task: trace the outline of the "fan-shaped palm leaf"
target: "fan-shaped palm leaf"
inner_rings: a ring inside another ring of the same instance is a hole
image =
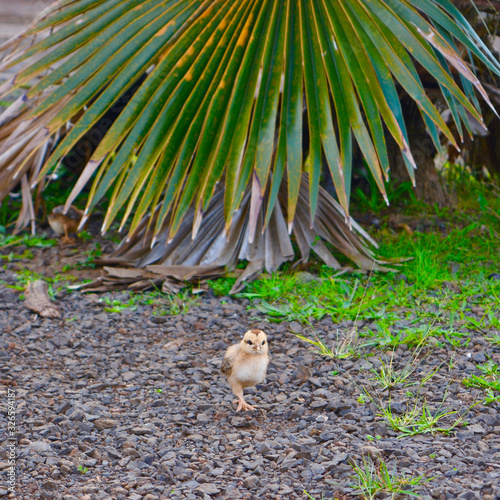
[[[212,213],[214,195],[217,199],[217,234],[232,235],[239,224],[237,214],[245,212],[244,232],[250,246],[272,221],[283,218],[290,232],[299,219],[298,241],[306,219],[319,235],[321,226],[319,185],[322,162],[328,165],[341,208],[331,208],[348,220],[353,137],[358,144],[382,194],[389,168],[384,129],[390,133],[400,148],[412,179],[414,166],[398,96],[400,87],[416,101],[434,142],[439,145],[439,131],[455,144],[453,135],[423,88],[416,65],[431,74],[439,85],[459,131],[471,129],[468,119],[481,120],[473,88],[488,99],[470,66],[458,55],[456,43],[465,47],[472,56],[498,75],[500,66],[450,0],[150,0],[60,0],[27,33],[3,47],[11,51],[2,66],[19,68],[14,78],[0,88],[5,94],[27,83],[33,84],[16,106],[0,119],[0,198],[6,195],[17,180],[24,179],[24,196],[54,168],[84,135],[98,123],[124,92],[146,74],[145,79],[97,147],[67,201],[68,208],[88,182],[93,179],[85,217],[107,193],[110,197],[103,230],[107,230],[123,208],[122,226],[131,218],[130,235],[149,234],[151,245],[160,240],[169,247],[188,222],[194,240]],[[308,184],[306,197],[302,186],[305,178]],[[240,245],[234,256],[244,256]],[[308,175],[304,177],[304,157]]]

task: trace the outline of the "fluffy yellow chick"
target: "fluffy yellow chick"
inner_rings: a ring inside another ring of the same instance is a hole
[[[228,348],[221,365],[221,371],[227,378],[231,386],[233,392],[238,399],[239,403],[236,411],[245,410],[253,410],[255,407],[246,403],[243,396],[243,392],[244,388],[254,386],[261,382],[265,379],[267,367],[269,362],[267,336],[262,330],[257,329],[253,329],[246,332],[241,342]]]

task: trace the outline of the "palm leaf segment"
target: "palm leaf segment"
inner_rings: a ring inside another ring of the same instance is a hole
[[[99,144],[67,201],[68,207],[90,179],[94,179],[85,215],[106,195],[110,198],[103,231],[122,213],[122,226],[132,218],[130,234],[150,233],[171,242],[188,216],[195,239],[214,196],[219,196],[226,234],[243,204],[247,207],[246,236],[250,242],[271,223],[277,204],[290,232],[299,209],[301,221],[313,227],[323,195],[318,195],[322,162],[328,165],[341,208],[333,208],[348,221],[352,150],[354,137],[383,195],[389,168],[384,129],[391,134],[401,150],[412,180],[415,164],[409,148],[398,95],[399,86],[415,100],[436,146],[441,132],[455,145],[454,136],[425,92],[415,65],[431,74],[439,85],[460,133],[471,130],[469,119],[481,121],[474,88],[488,99],[477,78],[458,54],[457,44],[489,69],[500,74],[500,66],[450,0],[141,0],[61,0],[24,35],[6,46],[12,50],[2,66],[20,68],[14,79],[1,86],[3,94],[30,82],[36,82],[0,121],[0,173],[1,197],[5,196],[15,182],[25,178],[25,188],[35,186],[107,112],[122,94],[144,75],[148,75]],[[309,141],[303,145],[305,130]]]

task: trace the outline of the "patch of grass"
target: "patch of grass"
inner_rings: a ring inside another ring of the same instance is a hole
[[[337,329],[337,338],[332,348],[329,347],[315,334],[313,339],[297,333],[294,334],[302,340],[317,348],[315,352],[323,356],[333,359],[344,359],[357,356],[356,352],[358,345],[358,337],[354,329],[352,329],[344,335],[341,335]]]
[[[447,435],[456,427],[463,422],[461,417],[457,418],[449,427],[440,427],[440,421],[444,418],[457,413],[457,411],[448,411],[440,409],[434,412],[430,410],[425,399],[420,405],[418,400],[415,400],[414,407],[400,415],[393,413],[390,405],[379,407],[381,414],[394,431],[401,433],[398,438],[408,437],[428,433],[434,434],[441,433]]]
[[[494,393],[492,389],[488,388],[485,391],[485,398],[483,402],[486,405],[494,403],[500,402],[500,394],[496,395]]]
[[[398,389],[407,398],[398,404],[397,410],[393,407],[391,393],[388,400],[384,402],[380,396],[375,397],[366,387],[362,388],[362,392],[379,409],[379,414],[394,431],[400,433],[399,438],[429,433],[434,434],[439,433],[448,434],[459,425],[465,425],[462,415],[450,422],[450,417],[458,413],[453,410],[444,410],[443,406],[446,398],[446,392],[437,410],[431,410],[427,401],[420,395],[423,387],[439,370],[440,366],[432,368],[427,372],[420,373],[420,382],[413,376],[417,371],[423,360],[419,357],[425,344],[420,344],[404,367],[398,370],[395,369],[392,355],[388,362],[383,361],[378,369],[373,369],[374,379],[380,384],[382,391]],[[418,385],[418,390],[407,390],[407,386]],[[444,421],[448,422],[447,426],[442,425]]]
[[[411,219],[425,222],[411,232],[396,232],[389,226],[386,208],[379,213],[382,226],[380,230],[371,229],[372,235],[380,244],[379,254],[383,257],[408,257],[412,259],[401,264],[396,273],[372,272],[369,276],[359,273],[337,276],[336,272],[317,262],[309,264],[306,271],[297,272],[290,266],[284,266],[284,270],[248,284],[239,296],[250,300],[249,308],[257,309],[268,322],[296,321],[308,326],[311,332],[301,336],[302,340],[313,347],[322,356],[332,359],[364,355],[379,351],[394,351],[401,346],[406,350],[418,351],[420,347],[455,350],[468,347],[474,332],[481,332],[495,348],[500,346],[500,281],[491,275],[500,271],[498,243],[500,236],[500,188],[476,178],[469,171],[448,165],[447,174],[460,196],[458,210],[439,209],[407,199],[401,212]],[[416,384],[413,380],[418,362],[415,356],[404,368],[381,355],[382,363],[372,375],[383,390],[397,390]],[[402,421],[398,424],[405,429],[423,430],[444,428],[445,414],[428,415],[429,408],[421,400],[410,416],[420,427]],[[465,383],[493,392],[488,399],[493,402],[498,386],[494,379],[482,373],[477,373]],[[330,341],[313,329],[320,320],[320,330],[337,328],[346,332],[357,319],[356,342],[346,334]],[[217,280],[209,284],[217,295],[227,295],[235,280]],[[370,208],[378,210],[378,201],[365,202],[375,204]],[[426,233],[428,226],[437,228]],[[330,317],[332,326],[326,321]]]
[[[488,389],[492,391],[500,391],[500,380],[498,376],[494,378],[486,376],[478,376],[473,374],[469,377],[463,381],[463,384],[468,387],[472,387],[479,388]]]
[[[486,340],[494,346],[499,347],[500,347],[500,334],[496,333],[488,337],[486,337]]]
[[[424,347],[426,346],[428,338],[435,336],[435,330],[432,324],[424,328],[419,329],[418,343],[409,342],[405,339],[401,342],[410,347],[417,347],[412,355],[402,368],[397,369],[394,363],[394,359],[395,351],[391,351],[390,354],[379,357],[380,367],[371,370],[374,375],[373,380],[378,381],[382,391],[387,389],[404,388],[418,383],[410,378],[421,365],[422,360],[420,356]],[[436,367],[423,376],[419,384],[421,388],[427,381],[433,377],[440,367]],[[407,391],[407,397],[413,397],[412,391]]]
[[[347,320],[359,320],[377,321],[377,332],[359,332],[371,337],[374,345],[389,348],[404,343],[409,347],[417,345],[427,333],[424,327],[408,327],[403,331],[393,332],[392,327],[399,319],[411,319],[413,323],[421,319],[438,321],[440,328],[436,330],[436,338],[443,336],[454,348],[468,343],[467,335],[455,328],[457,322],[464,328],[472,329],[497,327],[499,321],[496,312],[500,307],[500,286],[498,282],[488,280],[484,272],[457,285],[447,285],[451,275],[441,273],[432,262],[442,250],[440,246],[416,263],[407,263],[406,282],[399,275],[374,273],[370,278],[364,277],[341,278],[332,276],[332,271],[320,266],[318,279],[310,283],[303,283],[297,280],[297,275],[290,274],[276,275],[248,284],[245,291],[237,296],[248,298],[254,307],[266,315],[270,321],[298,321],[304,324],[311,324],[312,319],[319,320],[330,316],[335,323]],[[465,314],[472,306],[484,309],[484,315],[480,321]],[[219,286],[218,290],[227,293],[230,287],[218,280]],[[413,275],[416,282],[411,283],[407,274]],[[424,260],[431,270],[423,271]],[[451,292],[448,287],[456,286],[457,291]]]
[[[211,288],[216,296],[227,296],[236,281],[236,278],[221,278],[216,280],[210,280],[207,282],[209,287]]]
[[[247,298],[272,321],[299,321],[307,325],[312,318],[318,320],[330,316],[336,322],[357,318],[364,320],[384,320],[390,327],[400,317],[438,318],[442,323],[448,318],[461,322],[460,326],[471,329],[500,328],[500,319],[497,312],[500,308],[500,282],[487,278],[500,268],[500,254],[497,249],[500,229],[500,188],[475,176],[471,170],[454,165],[446,165],[446,176],[459,197],[458,210],[441,209],[417,202],[408,186],[400,186],[390,196],[396,203],[404,199],[402,211],[409,217],[420,220],[432,218],[444,219],[444,230],[426,232],[398,233],[382,223],[382,229],[372,235],[381,243],[377,254],[385,258],[406,257],[412,259],[401,264],[398,273],[372,273],[370,277],[354,275],[340,277],[332,270],[321,264],[313,264],[308,268],[314,275],[312,280],[304,280],[304,273],[296,273],[286,267],[282,273],[268,276],[249,284],[239,296]],[[378,211],[382,200],[376,189],[371,189],[374,199],[360,198],[353,192],[353,198],[363,211]],[[219,296],[228,293],[234,281],[217,280],[209,284]],[[448,330],[449,340],[457,346],[467,341],[453,335],[451,326]],[[471,307],[482,308],[483,312],[478,319],[467,314]],[[394,345],[399,339],[384,338],[383,331],[381,341]],[[418,343],[418,330],[414,336]]]
[[[127,309],[134,311],[140,305],[149,305],[153,306],[153,315],[172,315],[187,314],[193,306],[199,303],[199,298],[191,294],[189,290],[184,290],[177,294],[167,295],[157,290],[147,293],[130,294],[127,300],[114,299],[107,297],[101,297],[100,302],[106,303],[105,311],[112,313],[120,313]]]
[[[413,257],[412,260],[401,265],[401,270],[418,292],[424,292],[428,289],[434,289],[445,283],[455,283],[459,280],[471,281],[471,276],[476,276],[481,281],[495,268],[491,265],[496,261],[498,263],[498,256],[494,255],[497,244],[497,238],[484,232],[482,223],[473,222],[462,228],[454,228],[445,235],[438,233],[422,233],[416,232],[412,235],[393,234],[389,232],[383,234],[380,250],[381,255],[387,257],[398,255],[402,256]]]
[[[32,236],[31,234],[15,235],[7,234],[5,226],[1,225],[0,228],[0,249],[4,249],[8,247],[14,247],[23,245],[29,248],[48,248],[57,245],[57,240],[48,238],[45,234]],[[25,258],[24,256],[19,258]]]
[[[500,373],[499,369],[498,364],[494,362],[491,359],[482,365],[477,366],[485,376],[490,377],[496,378],[500,378]]]
[[[33,252],[30,250],[26,249],[22,254],[16,254],[13,252],[8,253],[10,254],[5,255],[1,255],[0,258],[1,259],[8,262],[13,262],[17,260],[29,259],[33,259],[34,257]]]
[[[103,309],[107,312],[112,313],[119,313],[127,309],[133,310],[137,310],[137,305],[135,300],[131,298],[128,302],[123,302],[117,299],[111,299],[108,297],[104,297],[98,300],[101,302],[103,302],[108,305]]]
[[[95,265],[94,260],[98,258],[102,255],[102,251],[101,247],[99,243],[95,243],[94,248],[83,252],[86,257],[85,259],[77,263],[76,268],[79,269],[92,269],[96,268],[96,263]]]
[[[391,389],[402,385],[406,387],[408,380],[418,366],[414,363],[407,364],[400,370],[396,370],[393,364],[394,351],[392,351],[390,358],[388,362],[380,358],[381,366],[377,369],[373,369],[371,370],[374,376],[371,380],[375,380],[379,382],[382,391],[387,389]]]
[[[92,240],[93,236],[85,230],[82,230],[82,231],[78,233],[78,237],[82,239],[85,243],[91,240]]]
[[[167,307],[158,314],[167,314],[172,315],[187,314],[193,307],[197,305],[200,301],[199,297],[191,294],[189,290],[185,290],[176,294],[167,296],[165,300]]]
[[[404,404],[406,408],[402,411],[400,407],[397,413],[392,407],[391,399],[387,402],[383,402],[379,397],[377,402],[374,397],[364,388],[365,393],[376,406],[379,410],[379,414],[390,426],[395,431],[400,433],[398,438],[401,438],[430,433],[433,435],[437,433],[442,433],[447,435],[460,425],[466,425],[462,414],[450,422],[450,417],[458,413],[456,410],[444,410],[443,407],[446,397],[446,392],[437,410],[432,411],[424,397],[419,396],[424,383],[438,370],[434,370],[429,374],[427,374],[421,382],[418,390],[416,394],[413,393],[407,394],[409,401]],[[445,420],[451,423],[444,427],[441,422]]]
[[[371,435],[365,435],[366,439],[373,442],[373,441],[382,439],[382,436],[380,435],[373,436]]]
[[[247,285],[247,291],[236,295],[240,297],[244,297],[254,301],[254,307],[268,315],[271,321],[298,321],[305,324],[309,324],[311,318],[320,320],[326,316],[335,317],[336,321],[349,320],[354,320],[358,318],[379,318],[385,316],[390,316],[390,311],[382,305],[387,299],[387,288],[386,284],[379,286],[368,286],[366,277],[356,278],[353,283],[348,279],[338,278],[331,275],[331,270],[324,267],[319,278],[308,282],[299,281],[300,275],[276,274],[267,279],[263,279]]]
[[[57,273],[53,276],[46,276],[42,274],[34,272],[29,269],[24,268],[14,272],[16,275],[16,281],[14,285],[8,283],[3,280],[0,280],[0,284],[2,284],[8,288],[20,291],[24,291],[28,282],[38,280],[42,280],[48,282],[48,291],[49,295],[54,296],[59,291],[63,289],[64,285],[59,285],[59,287],[55,288],[55,284],[74,281],[78,278],[70,275]]]
[[[359,464],[354,461],[350,462],[354,472],[354,488],[360,492],[357,494],[367,500],[372,500],[378,497],[379,493],[387,493],[392,494],[391,498],[395,498],[406,495],[413,497],[419,497],[419,495],[412,490],[417,486],[429,480],[423,476],[413,477],[409,477],[404,474],[398,476],[395,467],[391,474],[384,460],[377,464],[363,457],[363,463]]]
[[[469,377],[463,380],[463,385],[476,388],[484,389],[486,393],[485,403],[488,404],[498,401],[500,399],[500,395],[494,395],[494,392],[500,392],[500,372],[498,364],[490,359],[482,365],[477,365],[478,370],[482,372],[482,376],[480,376],[473,374]]]
[[[479,321],[472,317],[468,317],[464,319],[466,327],[470,329],[478,331],[482,331],[489,328],[500,328],[500,320],[496,317],[492,311],[488,311],[488,314],[484,314]]]

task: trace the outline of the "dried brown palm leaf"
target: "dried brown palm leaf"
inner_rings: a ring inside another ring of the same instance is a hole
[[[252,243],[249,238],[251,201],[250,188],[244,196],[240,208],[233,216],[233,224],[227,235],[225,231],[223,190],[219,190],[214,196],[207,212],[208,216],[202,219],[197,235],[193,240],[191,230],[194,218],[194,210],[190,211],[172,240],[168,240],[170,216],[166,220],[152,248],[150,248],[152,237],[147,231],[150,221],[145,218],[140,225],[140,230],[123,240],[122,244],[110,255],[95,262],[105,265],[106,277],[85,285],[81,288],[89,291],[114,289],[120,287],[135,289],[155,286],[165,279],[169,290],[180,288],[187,281],[202,283],[234,271],[238,260],[247,261],[247,266],[238,277],[231,292],[235,293],[243,287],[244,282],[256,277],[265,269],[269,273],[276,272],[284,262],[294,259],[293,246],[281,204],[286,198],[285,183],[283,183],[278,201],[274,207],[269,224],[264,228],[263,222],[269,193],[265,196],[255,223],[255,233]],[[301,261],[306,263],[312,251],[329,266],[340,271],[342,267],[333,254],[334,250],[347,256],[362,270],[391,270],[384,265],[388,262],[377,260],[367,245],[376,246],[375,242],[351,219],[346,223],[345,214],[339,204],[320,186],[317,215],[312,228],[309,217],[308,195],[309,181],[306,174],[300,184],[299,201],[292,231],[302,256]],[[349,222],[354,230],[348,227]]]

